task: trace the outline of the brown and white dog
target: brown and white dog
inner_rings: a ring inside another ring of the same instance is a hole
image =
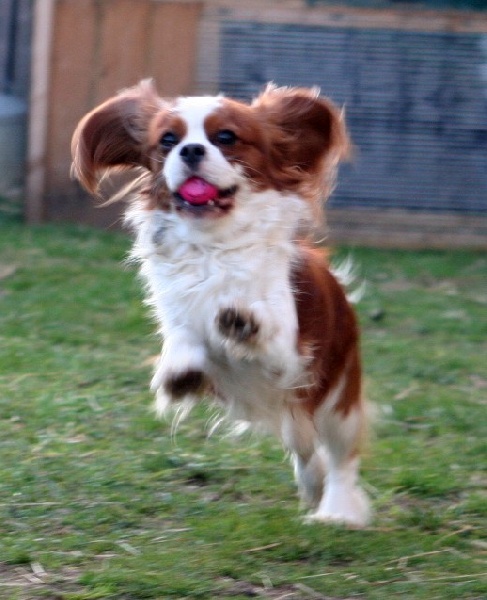
[[[276,433],[291,453],[300,494],[313,510],[310,519],[362,526],[369,521],[369,502],[358,484],[359,452],[365,426],[365,406],[362,398],[358,329],[354,313],[323,252],[310,246],[302,232],[310,229],[331,189],[338,161],[346,157],[350,147],[341,112],[314,90],[269,87],[249,105],[224,97],[183,97],[172,100],[159,98],[151,82],[146,80],[95,108],[79,122],[72,144],[74,174],[88,191],[96,194],[100,177],[106,170],[138,167],[140,187],[126,218],[136,232],[133,255],[138,259],[164,343],[162,354],[152,381],[159,411],[210,394],[234,419]]]

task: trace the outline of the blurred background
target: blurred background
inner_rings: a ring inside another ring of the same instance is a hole
[[[280,85],[320,86],[322,93],[345,107],[349,127],[357,150],[353,162],[342,167],[338,186],[328,206],[328,221],[333,241],[394,247],[487,247],[487,0],[345,0],[339,1],[301,0],[0,0],[0,217],[23,218],[28,222],[68,221],[104,227],[120,225],[120,205],[99,209],[70,177],[70,140],[77,122],[88,110],[123,88],[153,76],[161,96],[223,93],[249,100],[270,80]]]

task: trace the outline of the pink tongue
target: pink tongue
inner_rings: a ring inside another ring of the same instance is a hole
[[[178,192],[183,198],[187,202],[194,205],[203,205],[218,197],[218,189],[203,179],[198,177],[191,177],[179,188]]]

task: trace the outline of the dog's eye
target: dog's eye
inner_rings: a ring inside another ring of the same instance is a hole
[[[177,135],[172,132],[167,132],[161,137],[160,142],[161,146],[165,149],[169,150],[171,149],[179,143],[179,139]]]
[[[217,143],[220,145],[224,145],[229,146],[235,144],[237,140],[237,136],[233,131],[226,129],[221,130],[217,133],[215,138]]]

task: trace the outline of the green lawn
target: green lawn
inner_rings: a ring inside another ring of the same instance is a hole
[[[476,252],[414,252],[355,249],[351,252],[368,284],[366,294],[358,308],[363,328],[363,353],[368,397],[377,405],[378,418],[363,466],[364,483],[373,499],[376,515],[371,528],[359,531],[302,523],[290,468],[277,441],[251,436],[233,440],[222,432],[207,438],[214,412],[196,409],[177,431],[154,417],[148,383],[158,342],[144,306],[135,270],[122,263],[130,245],[127,236],[70,227],[27,228],[3,225],[0,232],[0,598],[8,600],[47,598],[53,600],[188,598],[256,598],[479,599],[487,597],[487,256]]]

